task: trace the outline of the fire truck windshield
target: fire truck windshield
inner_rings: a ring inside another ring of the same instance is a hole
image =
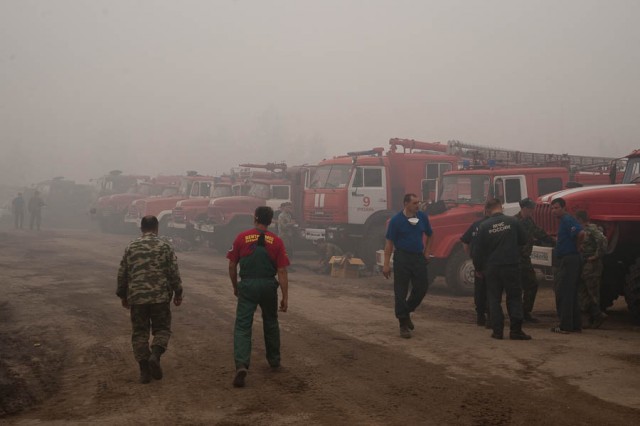
[[[227,185],[224,185],[220,186],[214,186],[210,195],[211,198],[216,198],[230,196],[232,195],[231,188],[231,187]]]
[[[184,196],[188,196],[190,193],[193,182],[189,180],[185,179],[183,179],[180,186],[178,193],[179,195]]]
[[[490,181],[489,176],[483,175],[448,175],[443,177],[442,189],[440,199],[445,202],[463,203],[470,204],[484,204],[487,199]]]
[[[270,197],[270,189],[269,185],[260,183],[253,183],[249,191],[248,195],[252,197],[260,198],[265,199],[269,199]]]
[[[636,183],[640,182],[640,158],[630,158],[626,165],[625,174],[623,179],[623,183]]]
[[[173,196],[177,194],[177,188],[167,188],[163,189],[161,194],[160,195],[164,197]]]
[[[329,188],[344,188],[348,185],[351,174],[352,167],[349,165],[325,165],[317,168],[314,174],[310,187],[318,189]]]

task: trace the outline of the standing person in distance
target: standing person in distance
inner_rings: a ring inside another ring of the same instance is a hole
[[[404,208],[390,219],[388,225],[384,253],[383,275],[387,279],[391,276],[390,263],[392,252],[394,261],[394,281],[395,315],[399,322],[400,336],[404,338],[410,338],[414,325],[409,315],[420,305],[428,290],[428,280],[427,267],[429,259],[430,238],[433,233],[427,214],[419,210],[419,200],[415,194],[409,193],[404,196]],[[426,235],[426,245],[422,240]],[[409,295],[409,285],[412,289]]]
[[[41,212],[42,208],[45,204],[41,197],[39,191],[35,191],[33,195],[29,200],[28,205],[28,211],[30,215],[30,227],[31,231],[35,225],[37,230],[40,230],[41,222]]]
[[[18,193],[16,197],[12,201],[12,211],[14,218],[15,229],[22,229],[23,227],[25,207],[25,202],[22,193]]]
[[[116,295],[120,298],[123,307],[130,310],[132,329],[132,343],[134,355],[139,364],[141,383],[149,383],[152,377],[157,380],[162,379],[163,373],[160,364],[160,357],[166,351],[171,333],[171,316],[170,303],[173,297],[174,306],[181,306],[183,293],[176,255],[170,244],[158,237],[159,222],[155,216],[144,216],[141,221],[141,236],[128,245],[121,261],[118,276],[118,283]],[[150,331],[153,336],[150,352],[149,347]]]
[[[280,209],[281,211],[277,218],[278,234],[287,250],[287,254],[290,259],[293,257],[293,247],[296,228],[296,222],[293,216],[293,207],[292,203],[287,201],[281,204]],[[290,267],[289,270],[292,272],[296,272]]]
[[[278,318],[278,299],[277,288],[281,288],[282,296],[279,309],[282,313],[288,310],[288,277],[287,268],[289,262],[282,239],[267,230],[273,219],[273,210],[267,206],[260,206],[254,211],[254,228],[240,233],[236,238],[231,249],[227,254],[229,261],[229,275],[237,301],[236,317],[234,329],[234,357],[236,372],[233,382],[233,387],[244,387],[246,377],[250,365],[253,316],[259,305],[261,309],[267,362],[273,368],[280,367],[281,358],[280,351],[280,336]],[[238,264],[240,267],[238,283]]]
[[[559,325],[551,328],[552,332],[567,334],[571,332],[581,332],[581,312],[578,299],[578,291],[582,267],[579,249],[585,237],[585,232],[576,219],[566,212],[566,201],[560,197],[551,201],[551,213],[560,220],[557,236],[555,255],[558,261],[557,272],[555,278],[554,288],[556,301],[556,308],[559,319]]]
[[[534,323],[540,322],[532,316],[532,312],[538,288],[537,278],[531,262],[531,256],[534,243],[541,243],[551,246],[553,239],[542,229],[537,226],[533,219],[533,215],[536,204],[531,198],[524,198],[519,203],[521,210],[514,217],[519,220],[527,235],[527,243],[521,247],[520,272],[521,285],[523,294],[523,299],[524,321]]]
[[[474,267],[483,273],[488,286],[491,323],[493,331],[491,337],[497,339],[503,339],[504,316],[501,304],[502,294],[506,292],[506,303],[510,321],[510,340],[530,340],[531,336],[524,333],[522,329],[523,316],[522,297],[519,272],[520,247],[526,244],[526,235],[519,221],[513,217],[504,215],[501,201],[497,199],[490,199],[485,205],[485,211],[489,213],[489,218],[480,225],[473,255]]]

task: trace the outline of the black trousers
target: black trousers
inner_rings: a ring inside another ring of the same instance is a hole
[[[484,316],[488,312],[487,291],[488,293],[485,276],[480,277],[476,276],[474,279],[474,300],[476,312],[478,317]]]
[[[487,282],[491,323],[494,333],[503,334],[504,322],[504,316],[501,304],[503,291],[506,295],[506,305],[510,320],[510,331],[520,331],[523,319],[523,314],[522,291],[520,283],[520,277],[518,265],[491,265],[487,266],[485,276]]]
[[[396,318],[401,319],[408,318],[413,311],[419,306],[426,294],[428,289],[427,261],[422,253],[412,253],[397,249],[394,251],[394,280],[395,312]],[[411,285],[411,293],[408,292]]]

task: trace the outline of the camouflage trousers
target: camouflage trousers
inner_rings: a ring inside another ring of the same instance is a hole
[[[144,304],[131,305],[130,312],[132,327],[132,345],[134,354],[136,361],[141,361],[146,360],[150,357],[149,340],[150,334],[154,335],[151,346],[160,346],[166,350],[171,333],[171,316],[170,303],[166,303]]]
[[[600,315],[600,286],[603,269],[603,264],[601,259],[594,261],[586,261],[582,269],[581,278],[578,296],[581,310],[589,315],[593,318]]]
[[[538,289],[538,284],[536,274],[530,262],[528,263],[524,262],[520,264],[519,269],[521,284],[523,299],[523,310],[525,314],[529,314],[532,312]]]

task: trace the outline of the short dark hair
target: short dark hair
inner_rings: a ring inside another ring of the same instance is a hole
[[[490,198],[485,204],[485,212],[489,213],[495,209],[497,207],[502,205],[502,201],[498,198]]]
[[[413,197],[418,198],[416,194],[412,193],[408,193],[404,195],[403,203],[406,204],[410,202]]]
[[[584,222],[588,222],[589,221],[589,217],[587,212],[584,210],[578,210],[580,211],[576,211],[575,216],[578,219]]]
[[[151,215],[147,215],[149,216],[144,216],[141,220],[140,228],[142,232],[146,232],[153,231],[157,230],[159,225],[158,219],[155,216]]]
[[[254,215],[256,223],[266,226],[269,226],[272,222],[273,217],[274,213],[272,208],[268,206],[260,206],[256,208]]]
[[[564,199],[562,198],[557,198],[553,200],[552,199],[551,205],[556,204],[560,205],[561,208],[565,208],[566,207],[566,203]]]

